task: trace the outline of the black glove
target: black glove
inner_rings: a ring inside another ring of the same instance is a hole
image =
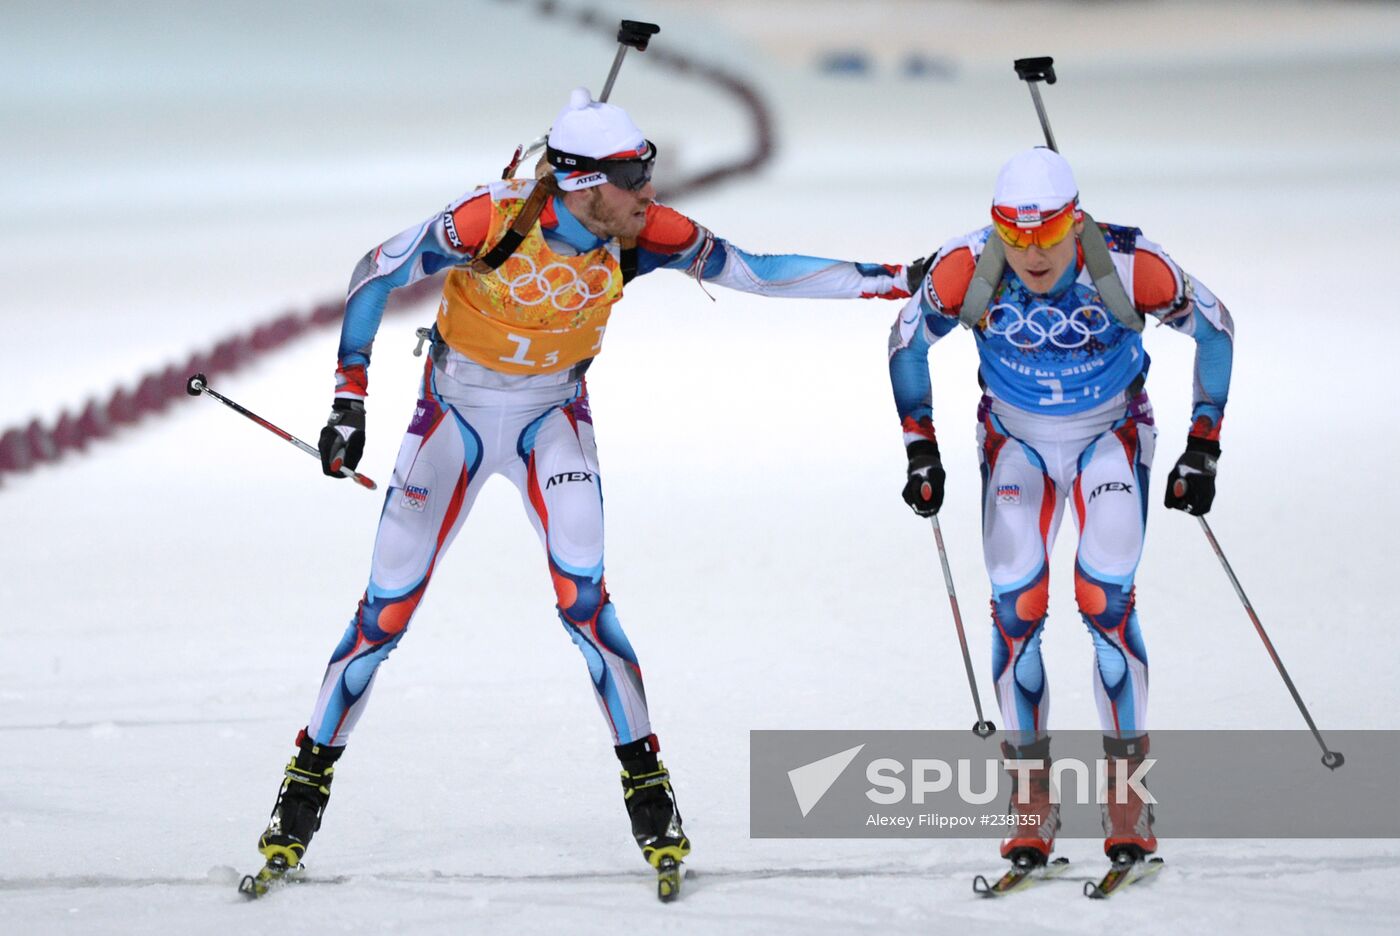
[[[366,416],[364,402],[354,399],[336,398],[326,425],[321,431],[318,444],[323,471],[327,476],[342,477],[339,469],[343,466],[353,470],[358,464],[364,452]]]
[[[1165,506],[1199,516],[1209,512],[1214,498],[1218,458],[1220,454],[1219,443],[1191,435],[1188,439],[1186,450],[1178,460],[1168,477],[1165,500]]]
[[[941,507],[944,496],[945,473],[940,458],[937,442],[920,440],[910,444],[907,450],[908,459],[907,478],[902,494],[904,500],[921,517],[935,516]]]
[[[906,265],[906,282],[907,290],[912,297],[918,295],[934,257],[931,255],[927,257],[919,257]]]

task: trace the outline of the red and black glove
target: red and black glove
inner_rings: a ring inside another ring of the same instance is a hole
[[[336,398],[326,425],[321,431],[318,445],[324,474],[334,477],[344,477],[339,473],[342,467],[355,469],[364,453],[366,416],[364,402],[357,399]]]
[[[945,473],[942,465],[937,442],[918,439],[907,447],[908,462],[906,482],[902,494],[904,500],[920,517],[932,517],[938,513],[944,498]]]
[[[1215,492],[1215,483],[1220,447],[1218,442],[1196,436],[1189,436],[1185,451],[1177,461],[1167,480],[1165,507],[1172,509],[1178,509],[1197,516],[1205,515],[1211,508]]]

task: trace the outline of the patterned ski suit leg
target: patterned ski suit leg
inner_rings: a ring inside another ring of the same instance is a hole
[[[316,743],[337,746],[345,745],[365,706],[379,665],[398,646],[426,590],[437,561],[452,542],[485,480],[478,472],[483,456],[482,436],[436,392],[430,368],[413,419],[404,438],[383,507],[374,546],[369,584],[339,645],[333,651],[308,727],[308,734]]]
[[[1075,592],[1079,610],[1093,638],[1096,654],[1093,685],[1104,734],[1127,739],[1147,731],[1148,661],[1135,610],[1135,573],[1142,552],[1146,525],[1148,485],[1156,432],[1144,397],[1140,408],[1090,443],[1079,457],[1078,472],[1072,486],[1072,500],[1080,533],[1075,571]]]
[[[521,489],[526,508],[544,545],[562,624],[585,658],[598,702],[617,744],[626,744],[652,734],[640,666],[617,618],[604,581],[603,503],[593,428],[586,389],[577,398],[564,405],[552,408],[525,428],[518,442],[519,461],[509,474]]]
[[[993,653],[992,667],[999,708],[1010,741],[1017,745],[1028,744],[1043,734],[1049,711],[1049,691],[1041,659],[1040,642],[1048,608],[1049,556],[1063,512],[1063,500],[1040,454],[1030,445],[1013,437],[990,410],[983,412],[978,431],[983,485],[983,534],[984,556],[992,588]]]

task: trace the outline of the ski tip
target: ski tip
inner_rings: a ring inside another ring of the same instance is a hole
[[[1069,870],[1070,859],[1060,856],[1049,862],[1022,861],[1012,863],[1012,867],[994,882],[990,881],[983,875],[976,875],[973,880],[973,892],[982,898],[995,898],[1021,890],[1040,882],[1054,879],[1059,877]]]
[[[1152,880],[1166,866],[1162,857],[1147,857],[1139,856],[1135,860],[1125,863],[1115,861],[1111,869],[1097,882],[1085,882],[1083,890],[1084,896],[1093,899],[1105,899],[1123,889]]]

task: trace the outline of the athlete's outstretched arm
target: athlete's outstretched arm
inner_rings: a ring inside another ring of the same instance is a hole
[[[867,264],[795,254],[756,255],[741,250],[685,216],[665,206],[653,204],[648,208],[647,223],[638,239],[638,276],[660,268],[684,270],[702,281],[760,295],[799,298],[908,298],[907,274],[904,265]]]
[[[356,266],[350,281],[340,339],[336,377],[336,398],[363,399],[367,393],[367,372],[373,344],[389,295],[394,289],[411,284],[446,267],[470,262],[486,237],[490,222],[491,200],[486,189],[480,189],[451,204],[431,218],[398,234],[368,252]]]

